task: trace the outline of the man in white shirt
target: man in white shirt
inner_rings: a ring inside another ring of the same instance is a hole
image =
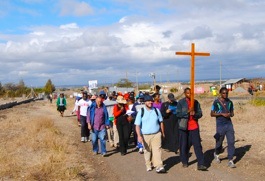
[[[85,142],[89,141],[89,134],[90,134],[86,120],[87,118],[87,110],[90,105],[91,105],[91,101],[89,100],[87,92],[83,92],[83,97],[78,102],[78,110],[80,114],[81,131],[81,141],[85,143]]]

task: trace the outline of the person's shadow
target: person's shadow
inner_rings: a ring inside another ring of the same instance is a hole
[[[242,146],[235,149],[235,155],[236,159],[235,157],[234,162],[235,163],[239,162],[250,149],[252,145],[244,145],[246,146]],[[205,165],[208,169],[210,167],[212,162],[214,159],[214,149],[209,149],[211,150],[207,150],[204,154],[204,159]],[[226,157],[224,158],[221,159],[224,160],[228,158]]]
[[[235,158],[234,163],[236,163],[240,161],[244,156],[246,153],[247,152],[249,151],[252,145],[246,145],[238,148],[236,148],[235,152],[236,160]]]
[[[168,170],[174,166],[175,165],[179,163],[180,163],[180,157],[176,155],[177,156],[172,156],[163,161],[164,165],[165,165],[165,169]]]

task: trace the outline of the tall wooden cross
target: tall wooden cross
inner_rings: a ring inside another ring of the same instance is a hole
[[[195,79],[195,56],[210,56],[210,53],[196,52],[195,51],[195,45],[196,44],[192,43],[191,50],[191,52],[176,52],[176,55],[190,55],[191,57],[191,65],[190,74],[191,74],[190,78],[191,94],[191,108],[194,108],[194,95]]]

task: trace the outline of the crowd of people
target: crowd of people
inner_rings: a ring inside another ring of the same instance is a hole
[[[202,112],[200,104],[197,99],[191,102],[191,88],[184,89],[184,93],[185,97],[177,101],[173,93],[167,94],[167,100],[163,101],[159,92],[160,87],[157,85],[154,94],[139,92],[138,96],[133,92],[124,93],[116,92],[107,93],[102,89],[97,95],[93,95],[84,91],[81,95],[76,96],[75,106],[72,113],[76,112],[78,124],[81,128],[81,141],[84,142],[92,141],[93,155],[101,154],[103,157],[107,155],[106,142],[109,142],[110,147],[115,147],[120,153],[123,156],[127,154],[129,145],[133,145],[138,152],[144,155],[146,170],[150,171],[155,168],[157,173],[164,173],[166,171],[163,165],[162,154],[162,149],[179,154],[183,168],[189,167],[189,153],[191,146],[193,146],[197,161],[197,170],[203,171],[207,170],[204,160],[203,148],[201,142],[199,120],[202,116]],[[211,109],[211,116],[216,118],[216,133],[214,136],[216,142],[214,154],[214,159],[216,163],[222,163],[219,155],[223,150],[223,143],[225,136],[227,139],[228,149],[228,167],[232,168],[236,167],[233,161],[235,150],[235,139],[233,126],[231,118],[234,114],[233,102],[228,97],[228,91],[224,86],[219,90],[220,96],[214,100]],[[62,116],[65,109],[66,102],[61,94],[57,101],[58,109]]]

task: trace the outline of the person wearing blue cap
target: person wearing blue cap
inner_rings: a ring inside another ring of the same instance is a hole
[[[164,130],[163,119],[159,109],[153,107],[153,97],[147,94],[144,98],[145,104],[143,108],[141,108],[137,114],[135,122],[137,135],[138,139],[138,142],[142,143],[144,147],[144,155],[147,171],[151,171],[152,170],[152,166],[156,167],[156,172],[159,173],[164,173],[165,169],[163,165],[162,156],[161,143],[162,145],[162,137],[164,137]]]
[[[106,91],[102,90],[99,92],[99,95],[102,99],[102,103],[105,99],[106,100],[107,97],[105,92]]]
[[[133,105],[132,109],[130,109],[134,112],[131,115],[133,118],[135,120],[137,113],[143,106],[144,108],[144,95],[141,91],[136,97],[136,101]],[[135,148],[139,150],[139,153],[143,153],[143,147],[137,140],[137,135],[135,125],[132,125],[133,139],[134,137]]]

